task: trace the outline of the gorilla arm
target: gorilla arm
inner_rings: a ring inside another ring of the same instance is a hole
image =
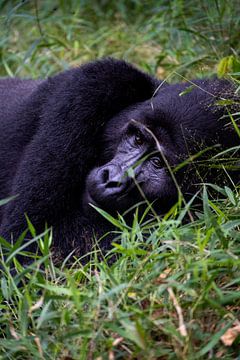
[[[82,66],[62,73],[41,83],[35,91],[32,97],[45,99],[39,108],[34,109],[38,122],[36,131],[28,145],[23,149],[23,153],[11,186],[10,195],[18,195],[16,199],[7,204],[3,209],[3,214],[0,235],[8,239],[12,233],[14,239],[27,227],[24,213],[26,213],[38,231],[44,230],[45,225],[59,224],[58,228],[61,230],[61,219],[66,217],[75,209],[79,208],[81,195],[86,175],[96,162],[98,158],[100,145],[99,140],[102,128],[112,116],[131,104],[142,101],[151,97],[157,84],[155,79],[141,72],[125,62],[111,59],[106,59]],[[32,103],[30,99],[20,116],[27,118]]]

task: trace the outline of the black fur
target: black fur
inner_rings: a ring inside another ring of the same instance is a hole
[[[85,244],[81,242],[81,235],[85,221],[82,214],[81,203],[81,196],[86,175],[96,162],[99,156],[100,138],[103,126],[116,114],[131,104],[144,100],[152,96],[157,83],[154,79],[122,61],[105,59],[70,70],[43,81],[37,81],[13,79],[5,79],[0,81],[0,135],[1,139],[0,156],[0,199],[4,198],[10,195],[19,195],[15,200],[1,208],[1,223],[0,234],[9,240],[11,233],[14,239],[27,227],[24,213],[27,213],[38,232],[44,229],[46,223],[54,226],[55,243],[61,247],[69,250],[71,243],[79,243],[84,250]]]
[[[105,222],[89,210],[88,201],[93,202],[113,212],[125,209],[142,199],[135,187],[128,184],[132,181],[122,181],[127,169],[123,165],[129,160],[124,141],[140,128],[145,135],[145,153],[156,148],[156,143],[152,138],[151,133],[156,136],[170,165],[174,166],[199,148],[219,143],[224,148],[239,144],[239,139],[230,126],[224,127],[225,121],[219,120],[223,113],[222,107],[212,106],[220,93],[232,92],[232,86],[223,80],[197,81],[197,86],[184,96],[178,96],[189,84],[172,85],[162,86],[152,98],[159,81],[122,61],[106,59],[67,71],[46,80],[32,80],[4,79],[0,81],[0,199],[16,194],[17,198],[0,208],[0,235],[10,240],[11,236],[14,240],[27,226],[25,217],[26,213],[38,232],[44,231],[46,224],[53,226],[54,244],[64,255],[77,247],[82,255],[92,247],[91,239],[94,232],[102,234],[109,228]],[[136,171],[136,180],[140,179],[144,192],[150,201],[160,199],[157,209],[161,212],[166,210],[176,199],[177,194],[175,186],[163,162],[161,172],[154,172],[147,158],[144,167],[139,165]],[[180,171],[177,176],[185,192],[189,192],[189,187],[184,187],[184,175]],[[118,201],[121,190],[127,192],[124,201]],[[136,150],[136,159],[142,158],[143,153]],[[128,124],[134,122],[134,126]]]

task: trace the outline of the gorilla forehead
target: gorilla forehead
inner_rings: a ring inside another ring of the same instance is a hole
[[[223,115],[223,109],[215,105],[221,94],[221,98],[225,95],[229,96],[230,85],[228,81],[216,80],[199,80],[189,83],[166,85],[158,89],[152,98],[140,103],[138,103],[126,109],[112,119],[108,125],[106,131],[106,135],[112,136],[116,127],[119,131],[132,119],[145,125],[157,135],[161,136],[164,129],[173,137],[175,141],[179,142],[179,137],[193,135],[204,140],[207,138],[215,137],[217,131],[219,131],[223,123],[218,122],[219,118]]]
[[[219,144],[225,147],[239,144],[239,139],[236,133],[230,129],[226,129],[225,123],[229,122],[229,118],[221,119],[224,112],[224,108],[216,105],[218,99],[233,94],[233,89],[230,82],[221,80],[216,79],[212,80],[200,80],[194,81],[195,85],[191,83],[187,83],[167,85],[160,87],[153,97],[145,101],[130,106],[115,116],[110,120],[103,133],[104,144],[103,151],[103,160],[108,160],[116,151],[117,146],[121,140],[121,134],[123,135],[131,120],[144,125],[154,133],[161,145],[166,147],[172,153],[178,154],[179,159],[183,159],[191,153],[197,153],[203,147]],[[226,136],[226,131],[228,131],[231,136]]]
[[[141,103],[138,103],[124,110],[111,119],[105,128],[104,135],[104,139],[116,143],[118,142],[120,137],[119,135],[124,132],[130,122],[133,120],[137,123],[144,125],[156,135],[159,140],[163,139],[166,140],[167,136],[170,136],[177,146],[177,144],[184,128],[192,128],[196,129],[197,123],[193,120],[197,118],[196,109],[193,117],[192,107],[186,99],[179,97],[179,92],[172,95],[172,88],[170,85],[168,90],[163,92],[160,91],[155,97]],[[201,109],[197,112],[203,116]]]

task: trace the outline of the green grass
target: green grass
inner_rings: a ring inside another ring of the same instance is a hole
[[[238,193],[226,188],[221,190],[221,200],[215,201],[208,198],[206,190],[203,195],[204,211],[198,213],[198,219],[182,226],[182,220],[186,215],[186,209],[174,209],[160,221],[141,222],[136,213],[132,228],[127,228],[120,219],[118,225],[124,229],[119,235],[121,242],[115,243],[112,250],[101,263],[97,258],[97,251],[92,253],[91,260],[83,267],[78,259],[70,268],[64,265],[60,268],[53,265],[47,242],[40,244],[44,256],[37,257],[34,264],[24,269],[16,261],[17,248],[9,248],[1,279],[1,333],[0,346],[3,358],[10,359],[107,359],[112,358],[119,359],[198,359],[217,358],[217,354],[223,354],[223,359],[235,359],[239,352],[240,341],[236,340],[233,346],[225,348],[220,338],[239,316],[240,288],[240,251],[239,246],[240,234],[238,230],[240,225],[240,198]],[[107,263],[114,254],[117,259],[111,266]],[[14,265],[17,271],[14,276],[9,272]]]
[[[114,220],[120,230],[116,234],[116,240],[111,251],[100,261],[100,244],[96,244],[88,262],[83,266],[78,258],[71,266],[53,264],[51,249],[51,233],[47,233],[32,240],[38,242],[40,255],[28,254],[35,261],[24,268],[18,262],[17,254],[25,252],[24,244],[21,239],[12,246],[0,238],[1,249],[5,254],[1,261],[0,316],[0,359],[96,359],[100,360],[127,359],[170,359],[240,359],[240,340],[237,336],[229,347],[220,338],[240,320],[240,202],[239,189],[214,187],[214,197],[209,193],[213,186],[207,185],[201,193],[203,208],[195,211],[190,203],[186,208],[179,202],[164,218],[147,221],[136,213],[132,227],[127,227],[122,218]],[[238,82],[239,74],[239,38],[240,6],[238,1],[147,1],[39,1],[8,1],[0,1],[0,50],[0,76],[45,77],[67,68],[104,56],[123,58],[160,77],[175,81],[212,75],[218,70],[219,75],[232,74]]]
[[[7,0],[0,3],[1,19],[1,28],[0,51],[2,66],[0,70],[0,75],[19,75],[29,77],[44,77],[71,66],[75,66],[90,60],[109,55],[128,60],[161,77],[165,77],[174,71],[186,76],[195,77],[213,73],[217,63],[222,57],[237,53],[239,49],[239,40],[240,6],[238,0],[233,0],[227,3],[219,0],[201,1],[196,6],[196,1],[184,1],[176,0],[171,2],[160,0],[140,1],[136,0],[122,1],[80,1],[76,0],[60,1],[13,1]]]

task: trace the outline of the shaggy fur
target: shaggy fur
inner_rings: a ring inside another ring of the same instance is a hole
[[[151,201],[159,200],[156,206],[157,211],[163,212],[176,201],[177,193],[175,186],[163,160],[164,156],[172,167],[179,163],[200,148],[218,143],[224,148],[239,144],[239,139],[231,126],[224,126],[230,119],[220,119],[223,114],[223,107],[213,106],[220,94],[232,92],[232,85],[225,81],[215,80],[196,81],[197,86],[184,95],[179,96],[190,84],[164,85],[153,95],[160,82],[123,61],[104,59],[62,73],[46,80],[32,80],[4,79],[0,81],[0,199],[14,195],[18,196],[0,209],[0,235],[8,240],[17,238],[27,227],[25,215],[26,213],[38,232],[42,232],[46,226],[53,226],[54,245],[65,255],[76,247],[82,255],[91,248],[91,240],[93,233],[102,234],[109,228],[104,220],[90,210],[88,203],[91,202],[112,212],[123,210],[143,199],[130,177],[126,175],[127,181],[122,180],[128,170],[126,165],[135,166],[135,180],[139,181],[146,196]],[[156,168],[150,155],[137,168],[134,164],[145,155],[160,150],[162,166]],[[194,176],[186,182],[186,172],[179,171],[177,178],[185,193],[191,192],[189,187],[195,180]],[[140,130],[144,147],[139,147],[133,142]],[[108,247],[109,240],[105,240],[103,247]]]

